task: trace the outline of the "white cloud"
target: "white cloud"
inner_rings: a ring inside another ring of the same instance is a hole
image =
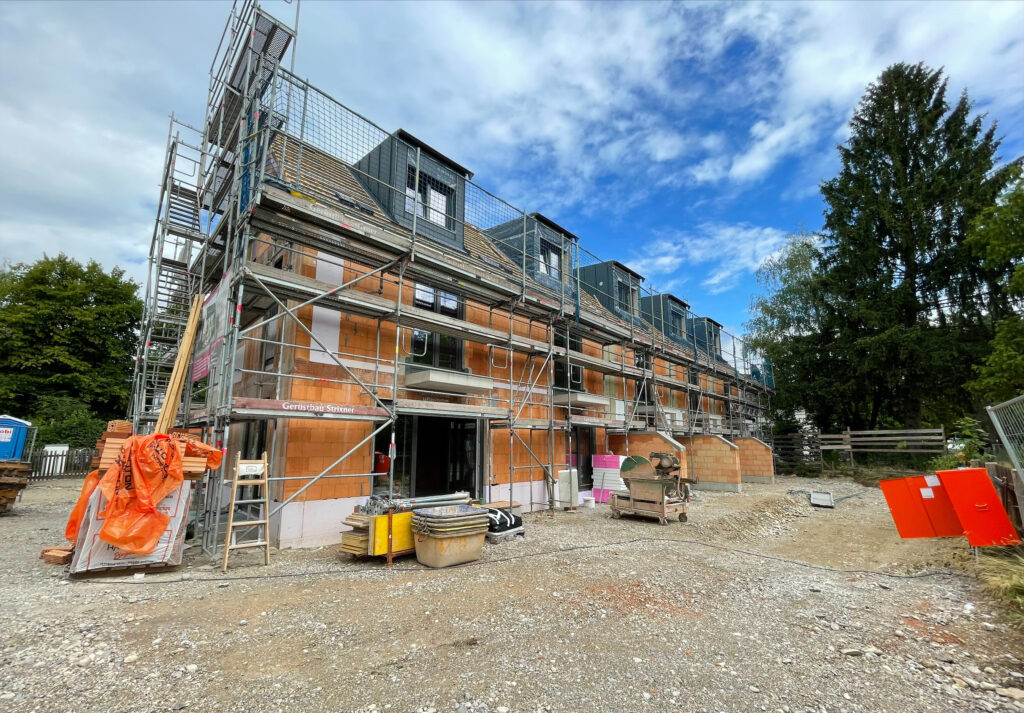
[[[1012,119],[1024,106],[1024,83],[1020,69],[1024,64],[1024,5],[1017,3],[846,3],[834,2],[733,6],[717,43],[741,37],[754,41],[753,53],[765,67],[776,66],[776,71],[758,73],[759,95],[749,125],[749,138],[743,147],[707,159],[689,172],[698,183],[715,183],[726,178],[743,183],[762,178],[787,156],[806,156],[810,149],[832,152],[832,140],[846,138],[844,127],[866,87],[890,64],[901,61],[945,68],[953,101],[965,86],[980,110],[990,110],[994,118]],[[1024,149],[1021,139],[1014,135],[1011,155]],[[813,176],[814,184],[825,176]],[[728,161],[728,172],[721,167]]]
[[[677,232],[658,236],[644,247],[640,256],[626,263],[649,280],[657,290],[670,291],[668,285],[700,275],[704,276],[700,283],[710,294],[719,294],[733,288],[746,276],[754,272],[770,257],[778,253],[786,241],[786,233],[775,228],[748,224],[707,223],[690,232]]]
[[[639,3],[360,3],[305,3],[295,69],[339,100],[391,130],[402,126],[476,171],[481,183],[520,207],[550,214],[583,213],[608,226],[657,195],[662,214],[697,215],[705,222],[738,205],[745,191],[790,156],[799,159],[806,175],[781,182],[779,191],[799,198],[822,178],[820,155],[832,149],[864,88],[890,61],[923,61],[946,68],[954,94],[967,85],[980,108],[1010,123],[1023,109],[1024,5],[967,3],[671,4]],[[228,8],[226,3],[114,3],[0,3],[0,83],[0,163],[0,257],[22,261],[62,249],[75,257],[138,265],[148,248],[166,137],[167,114],[175,110],[194,125],[201,121],[209,64]],[[1003,124],[1010,144],[1004,153],[1024,152],[1018,124]],[[667,269],[675,258],[643,254],[637,258],[653,271]],[[716,268],[707,279],[710,288],[730,284],[736,273]],[[738,256],[741,272],[757,262],[758,250]],[[721,223],[708,223],[690,235],[698,244],[711,224],[722,235]],[[273,7],[290,23],[294,6]],[[739,236],[762,247],[771,236]],[[743,211],[728,220],[738,231]]]

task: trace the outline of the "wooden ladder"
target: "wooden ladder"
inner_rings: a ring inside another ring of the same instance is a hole
[[[228,518],[226,529],[222,568],[222,573],[227,571],[230,551],[255,547],[263,547],[265,555],[265,566],[270,564],[269,537],[269,524],[268,464],[266,451],[260,460],[240,460],[240,451],[236,454],[234,474],[231,484],[231,494]],[[248,506],[251,505],[262,505],[258,519],[234,521],[236,506]],[[256,540],[233,544],[232,537],[235,528],[254,528],[258,529]],[[258,497],[242,500],[238,500],[238,488],[255,486],[260,489]]]

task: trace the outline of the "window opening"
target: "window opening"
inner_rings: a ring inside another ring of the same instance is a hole
[[[454,189],[440,181],[425,173],[421,170],[419,176],[419,198],[417,202],[416,181],[416,171],[415,166],[409,165],[407,173],[407,182],[405,208],[406,212],[417,215],[426,219],[433,224],[452,230],[454,229]]]
[[[541,274],[545,274],[556,280],[560,280],[561,254],[561,250],[553,244],[546,241],[541,241],[540,246],[540,255],[539,270]]]

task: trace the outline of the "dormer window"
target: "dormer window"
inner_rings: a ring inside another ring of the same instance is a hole
[[[454,189],[421,171],[419,175],[419,201],[416,200],[416,171],[414,166],[408,166],[405,208],[407,213],[417,215],[436,225],[450,229],[454,229],[454,221],[450,218],[454,213]]]
[[[540,243],[540,253],[539,272],[550,277],[555,280],[560,280],[561,256],[561,250],[550,242],[542,240]]]
[[[682,313],[673,309],[670,313],[670,327],[673,334],[682,337],[684,334],[684,317]]]
[[[620,280],[617,284],[617,300],[619,308],[632,314],[633,310],[634,298],[635,289],[628,283]]]

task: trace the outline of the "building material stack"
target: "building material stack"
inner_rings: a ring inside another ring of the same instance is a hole
[[[32,465],[27,459],[23,461],[26,445],[31,455],[31,445],[27,443],[31,423],[11,416],[3,415],[0,419],[0,513],[5,512],[27,485],[32,472]]]
[[[625,457],[612,454],[602,454],[592,456],[593,470],[593,491],[596,502],[601,503],[606,503],[611,499],[615,492],[625,490],[626,486],[620,475],[620,470]]]
[[[0,462],[0,513],[6,512],[9,507],[13,504],[21,490],[27,486],[31,472],[31,466],[30,462],[10,461]]]

